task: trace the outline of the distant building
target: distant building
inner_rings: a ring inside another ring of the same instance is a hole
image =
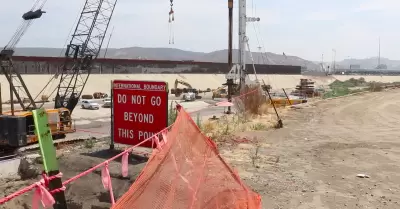
[[[387,65],[383,64],[379,64],[376,68],[377,69],[387,69]]]
[[[360,69],[361,68],[360,65],[352,64],[350,65],[350,69]]]

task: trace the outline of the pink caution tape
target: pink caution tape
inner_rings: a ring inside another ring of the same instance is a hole
[[[162,131],[161,134],[163,140],[160,142],[160,146],[161,148],[166,144],[168,140],[167,141],[167,136],[168,130],[166,129]]]
[[[41,181],[36,183],[36,188],[35,192],[33,196],[32,205],[32,209],[38,209],[39,207],[39,200],[42,204],[43,208],[48,208],[54,205],[55,203],[55,201],[52,195],[51,194],[42,184],[44,184],[44,180]]]
[[[161,150],[161,146],[159,138],[157,134],[153,136],[153,141],[154,139],[157,146],[157,149]]]
[[[101,173],[102,181],[102,182],[104,189],[109,190],[110,178],[108,166],[108,164],[106,164],[102,169]]]
[[[123,156],[122,157],[122,163],[121,161],[122,167],[122,175],[123,177],[127,177],[128,175],[128,166],[129,152],[125,152]]]
[[[165,129],[160,133],[162,134],[163,142],[166,143],[167,143],[167,135],[168,131],[169,130]]]
[[[110,192],[110,198],[113,206],[115,203],[115,201],[113,193],[111,178],[109,173],[108,164],[107,162],[102,169],[101,173],[102,177],[102,181],[104,188]]]

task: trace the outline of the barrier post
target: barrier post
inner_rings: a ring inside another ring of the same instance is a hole
[[[2,105],[3,105],[2,98],[1,86],[1,82],[0,85],[0,114],[1,116],[3,112]]]
[[[283,91],[286,97],[289,104],[289,105],[293,105],[292,104],[289,97],[286,92],[284,88],[282,88]]]
[[[48,121],[48,117],[46,111],[43,108],[32,111],[35,127],[35,131],[38,138],[41,154],[43,160],[43,164],[45,172],[49,177],[54,176],[60,173],[59,171],[59,167],[56,155],[56,150],[53,143],[52,133],[49,127]],[[54,209],[67,209],[67,205],[65,196],[64,191],[59,191],[61,192],[54,193],[53,196],[55,200]],[[49,187],[50,191],[62,188],[63,186],[61,178],[56,178],[49,181]]]
[[[111,117],[110,115],[111,119],[111,129],[110,134],[111,132],[110,137],[110,150],[113,150],[115,148],[114,139],[114,101],[113,97],[114,99],[113,90],[113,80],[111,80],[110,91],[111,91],[110,96],[111,94]]]
[[[270,94],[269,89],[266,89],[267,94],[270,100],[272,105],[277,117],[278,121],[277,128],[283,128],[283,123],[278,113],[274,103]],[[265,81],[264,83],[264,79],[263,81],[262,79],[264,86],[266,86]]]

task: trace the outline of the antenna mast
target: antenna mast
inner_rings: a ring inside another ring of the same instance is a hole
[[[247,19],[246,11],[247,7],[246,6],[246,0],[239,0],[239,30],[238,28],[239,34],[239,55],[238,60],[240,68],[240,87],[241,89],[244,83],[245,83],[245,79],[246,71],[245,66],[246,44],[247,40],[246,33],[246,17]]]
[[[245,85],[246,75],[247,73],[245,65],[246,55],[246,49],[248,42],[248,38],[246,35],[246,26],[247,22],[256,22],[260,21],[260,17],[247,17],[247,11],[246,0],[239,0],[239,51],[239,55],[238,60],[240,68],[240,88]]]

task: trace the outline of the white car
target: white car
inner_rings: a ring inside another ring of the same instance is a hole
[[[99,109],[100,107],[101,106],[97,103],[93,101],[89,100],[83,100],[82,103],[81,107],[83,108],[81,109]]]
[[[184,93],[182,97],[183,100],[186,101],[193,101],[197,98],[196,97],[195,93],[191,92],[186,92],[188,93]]]
[[[107,98],[103,100],[104,102],[103,106],[101,107],[107,108],[111,108],[112,104],[112,102],[111,98]]]

